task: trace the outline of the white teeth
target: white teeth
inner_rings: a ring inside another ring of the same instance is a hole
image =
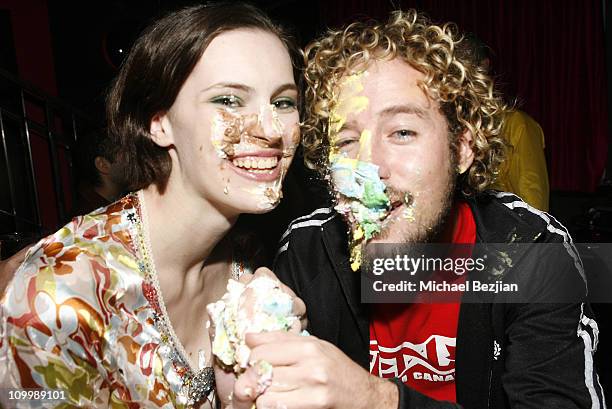
[[[234,166],[246,169],[253,172],[260,173],[269,171],[276,167],[278,162],[278,157],[266,157],[262,158],[254,157],[247,157],[245,158],[241,158],[233,159],[232,162]]]

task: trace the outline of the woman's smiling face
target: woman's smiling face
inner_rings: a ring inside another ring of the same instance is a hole
[[[299,117],[297,109],[298,92],[293,75],[293,67],[288,51],[277,36],[258,29],[238,29],[223,33],[214,38],[185,82],[170,109],[155,116],[151,123],[151,134],[157,144],[169,147],[173,163],[171,180],[176,179],[189,194],[199,195],[221,211],[229,214],[266,212],[275,207],[280,198],[282,181],[299,142]]]

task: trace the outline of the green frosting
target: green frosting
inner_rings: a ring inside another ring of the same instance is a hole
[[[369,180],[365,180],[364,183],[364,189],[363,193],[362,202],[366,207],[371,208],[381,207],[385,208],[388,206],[389,200],[383,189],[381,191],[379,184]]]
[[[378,222],[376,222],[364,221],[362,225],[364,232],[366,240],[368,240],[376,233],[380,232],[380,227]]]

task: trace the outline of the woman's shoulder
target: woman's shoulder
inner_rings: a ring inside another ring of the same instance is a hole
[[[132,216],[136,210],[133,200],[129,197],[85,215],[77,217],[53,234],[41,240],[29,250],[24,261],[7,288],[0,304],[0,358],[4,353],[6,366],[0,365],[0,383],[4,382],[3,377],[18,385],[37,385],[48,387],[51,374],[67,374],[66,383],[81,382],[73,376],[74,368],[80,367],[92,374],[88,387],[92,390],[101,387],[102,376],[114,361],[107,358],[117,345],[113,340],[132,313],[148,304],[142,293],[143,276],[139,269],[137,253],[132,247],[133,227]],[[99,342],[105,338],[109,342]],[[32,378],[29,373],[37,375]]]
[[[131,215],[135,210],[133,196],[126,197],[106,207],[98,209],[88,214],[75,217],[67,224],[54,233],[42,239],[28,250],[24,261],[18,269],[6,290],[3,303],[13,309],[22,303],[25,309],[33,297],[50,297],[57,306],[70,299],[77,299],[90,305],[98,305],[117,291],[122,281],[118,276],[137,271],[131,228]],[[99,294],[103,290],[107,294]]]
[[[95,210],[87,214],[75,217],[65,226],[52,236],[53,236],[65,242],[65,237],[61,236],[67,234],[66,238],[73,238],[78,242],[95,242],[99,241],[104,242],[110,241],[118,244],[131,245],[131,235],[130,233],[137,218],[138,199],[136,194],[132,193],[107,206]]]
[[[75,217],[68,223],[54,233],[42,239],[28,251],[24,264],[32,263],[43,266],[48,265],[55,267],[57,274],[68,273],[70,269],[64,266],[77,259],[82,254],[91,259],[103,259],[108,256],[112,256],[121,248],[128,252],[133,250],[131,226],[136,210],[134,195],[128,195],[118,201],[87,214]],[[107,254],[109,250],[112,254]]]

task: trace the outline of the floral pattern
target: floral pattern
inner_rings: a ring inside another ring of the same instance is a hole
[[[186,361],[175,349],[173,344],[166,343],[168,337],[159,325],[159,306],[143,265],[137,227],[140,219],[138,195],[132,194],[109,206],[76,218],[56,233],[42,240],[31,249],[6,291],[0,307],[0,385],[4,388],[39,388],[65,391],[66,401],[31,401],[21,403],[25,407],[100,407],[125,408],[156,407],[163,408],[188,407],[183,375],[190,370]],[[0,399],[5,407],[20,406],[14,401],[2,401],[8,397],[3,395]]]

